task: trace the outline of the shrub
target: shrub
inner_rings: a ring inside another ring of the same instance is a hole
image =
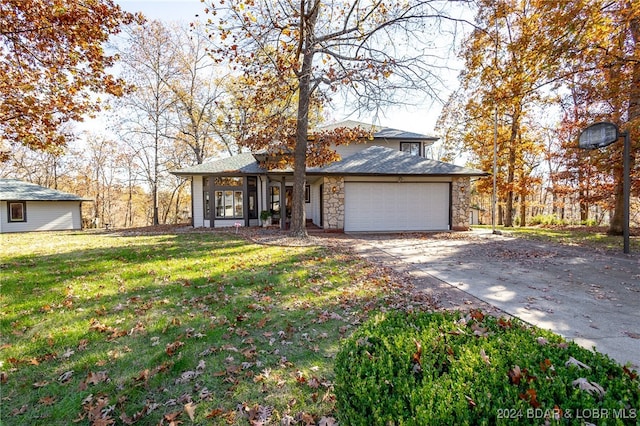
[[[525,324],[516,319],[496,319],[475,311],[468,315],[433,313],[391,313],[374,317],[344,342],[337,356],[335,369],[337,406],[341,425],[468,425],[519,424],[581,424],[584,420],[601,424],[601,417],[607,416],[606,424],[635,424],[640,416],[640,381],[632,370],[622,367],[606,356],[564,341],[560,336]]]
[[[552,225],[562,225],[566,224],[566,222],[554,215],[544,215],[538,214],[540,215],[533,216],[530,220],[530,225],[543,225],[547,226]]]

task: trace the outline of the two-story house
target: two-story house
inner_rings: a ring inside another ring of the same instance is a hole
[[[305,199],[307,220],[328,231],[371,232],[466,230],[469,225],[469,200],[470,178],[486,176],[485,172],[425,158],[427,147],[434,143],[438,138],[389,128],[374,127],[373,139],[362,142],[335,146],[336,150],[342,159],[323,167],[307,168]],[[268,170],[261,165],[262,156],[249,153],[233,156],[171,172],[191,180],[192,200],[192,226],[198,227],[257,226],[261,224],[260,212],[268,209],[281,227],[285,228],[292,197],[293,169]],[[347,121],[332,126],[372,128],[362,123]]]

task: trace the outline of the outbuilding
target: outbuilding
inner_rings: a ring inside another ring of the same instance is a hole
[[[48,188],[35,184],[15,179],[0,179],[0,233],[26,232],[34,231],[73,230],[82,229],[81,205],[82,201],[91,201],[76,195]]]

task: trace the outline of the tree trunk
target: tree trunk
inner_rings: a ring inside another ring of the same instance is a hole
[[[298,75],[299,91],[296,130],[296,140],[294,152],[294,175],[291,225],[290,234],[295,237],[304,238],[308,236],[306,229],[305,206],[306,160],[308,137],[309,111],[311,92],[311,77],[314,53],[312,48],[314,27],[318,14],[318,4],[312,6],[308,14],[302,9],[301,18],[304,28],[303,41],[301,47],[301,51],[303,59],[302,68]]]
[[[507,167],[508,170],[507,175],[507,193],[505,211],[506,216],[505,221],[505,227],[513,227],[513,222],[514,209],[513,205],[515,180],[517,152],[516,154],[516,142],[518,138],[519,130],[519,121],[521,109],[520,105],[516,104],[512,120],[508,147],[509,151],[509,155]]]
[[[623,172],[622,161],[625,159],[621,159],[614,168],[616,182],[615,193],[615,209],[611,219],[608,234],[613,235],[622,235],[623,231],[624,196],[623,195]],[[636,61],[633,63],[632,78],[629,93],[629,101],[627,115],[627,122],[630,123],[640,120],[640,62]],[[634,49],[634,57],[637,58],[640,53],[640,18],[635,18],[630,23],[630,30],[632,37]],[[634,141],[639,137],[631,130],[638,127],[636,122],[636,125],[628,125],[626,131],[631,132],[631,145],[629,162],[630,164],[630,170],[634,170],[635,162],[635,156]],[[617,145],[622,145],[620,140]],[[629,3],[628,8],[632,7]]]

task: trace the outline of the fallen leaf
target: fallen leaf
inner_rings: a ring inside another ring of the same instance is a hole
[[[529,388],[524,394],[520,394],[519,397],[524,400],[528,401],[532,407],[536,408],[540,407],[540,403],[537,400],[537,393],[535,389]]]
[[[59,376],[58,381],[65,383],[69,381],[73,375],[73,371],[68,371]]]
[[[465,394],[465,399],[466,399],[470,408],[474,408],[477,404],[473,400],[472,398],[466,395]]]
[[[224,412],[223,410],[219,409],[214,409],[208,414],[206,416],[207,419],[212,419],[217,417],[223,414]]]
[[[519,385],[521,380],[522,374],[520,367],[517,364],[516,366],[508,371],[508,375],[511,383],[515,385]]]
[[[12,415],[15,416],[21,415],[28,411],[28,407],[26,404],[24,405],[18,409],[13,409],[12,411]]]
[[[318,426],[334,426],[338,424],[336,420],[332,417],[322,417],[318,423]]]
[[[183,423],[182,421],[178,420],[178,418],[182,413],[182,411],[177,411],[175,412],[166,414],[163,416],[163,420],[168,422],[169,426],[175,426],[179,425]]]
[[[595,382],[590,382],[585,378],[579,378],[572,382],[573,386],[585,391],[592,395],[596,395],[600,401],[605,395],[605,390],[600,385]]]
[[[53,396],[46,396],[41,398],[40,397],[39,401],[41,404],[49,406],[55,404],[56,400],[57,399]]]
[[[565,364],[566,367],[568,367],[572,365],[589,370],[592,368],[572,357],[569,357],[569,359]]]
[[[481,357],[485,363],[485,364],[490,365],[491,365],[491,363],[488,356],[487,357],[486,353],[484,349],[481,349],[480,352]]]
[[[484,315],[480,310],[477,309],[470,311],[470,317],[479,322],[483,321],[484,317]]]
[[[471,324],[471,329],[473,330],[473,334],[478,337],[487,337],[488,335],[488,329],[483,327],[482,327],[476,323]]]
[[[87,376],[86,383],[88,384],[92,384],[94,385],[99,383],[108,381],[107,371],[99,371],[95,373],[94,373],[90,371]]]
[[[184,342],[178,341],[166,345],[165,351],[169,356],[173,356],[177,351],[180,347],[184,346]]]
[[[309,414],[304,412],[300,412],[295,418],[299,421],[303,422],[304,426],[314,426],[315,424],[315,420],[312,415]]]
[[[191,402],[187,403],[189,404],[184,405],[184,410],[187,414],[192,422],[194,421],[194,415],[195,413],[196,405]]]
[[[414,343],[416,346],[416,352],[412,355],[412,359],[415,364],[421,365],[422,347],[421,343],[415,339],[414,338]]]

